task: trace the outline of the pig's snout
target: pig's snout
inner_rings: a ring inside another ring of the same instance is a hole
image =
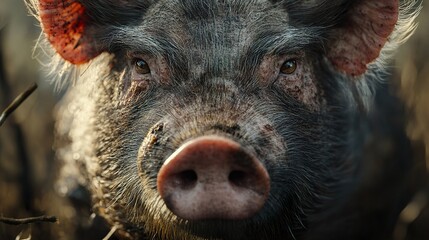
[[[170,210],[179,217],[188,220],[207,220],[216,219],[237,220],[250,218],[262,209],[269,194],[270,186],[270,179],[267,171],[260,161],[246,151],[235,141],[220,136],[204,136],[192,140],[184,144],[169,157],[159,171],[157,185],[160,195]]]

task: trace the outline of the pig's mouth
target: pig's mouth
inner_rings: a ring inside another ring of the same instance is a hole
[[[299,234],[303,230],[292,226],[290,222],[286,220],[285,216],[269,213],[268,209],[264,209],[250,218],[238,220],[218,219],[193,221],[187,220],[179,220],[173,224],[185,232],[204,239],[212,239],[235,240],[244,239],[251,240],[270,239],[271,234],[275,234],[278,238],[275,239],[294,239],[291,235],[292,227],[296,238]],[[277,225],[281,222],[284,224]]]
[[[261,225],[257,226],[256,224],[252,227],[249,221],[216,220],[205,220],[203,221],[187,221],[186,224],[179,225],[182,229],[192,234],[203,238],[216,239],[227,239],[231,240],[236,239],[252,239],[249,235],[249,233],[255,231],[255,229],[260,227]]]

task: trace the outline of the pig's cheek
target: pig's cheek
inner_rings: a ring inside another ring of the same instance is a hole
[[[150,86],[150,80],[148,79],[140,79],[138,80],[132,80],[127,83],[124,87],[123,94],[121,98],[121,103],[124,104],[128,104],[132,103],[137,100],[140,96],[144,95],[148,90]]]
[[[171,82],[170,69],[169,69],[167,61],[163,58],[161,59],[160,59],[156,62],[157,64],[156,70],[155,74],[156,74],[155,78],[158,78],[161,85],[169,85]]]
[[[321,106],[321,96],[315,76],[312,70],[308,65],[304,65],[304,66],[298,69],[296,73],[289,75],[280,75],[275,84],[283,90],[286,94],[302,103],[307,106],[310,110],[315,111],[320,110]]]

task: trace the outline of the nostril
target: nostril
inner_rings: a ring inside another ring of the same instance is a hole
[[[195,171],[193,170],[184,170],[186,171],[179,172],[176,176],[176,183],[181,189],[185,189],[184,190],[193,188],[196,184],[198,179],[198,177]]]
[[[230,183],[231,183],[236,186],[241,187],[242,187],[246,186],[247,182],[247,176],[246,172],[237,170],[235,170],[231,172],[228,177]]]

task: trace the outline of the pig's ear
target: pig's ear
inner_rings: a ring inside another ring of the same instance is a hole
[[[106,33],[109,26],[126,24],[130,21],[135,21],[141,17],[145,8],[149,5],[147,0],[47,0],[39,0],[37,8],[43,30],[49,42],[61,57],[73,64],[83,64],[98,56],[102,52],[107,50],[107,47],[100,41]]]
[[[39,0],[39,15],[43,30],[48,40],[56,51],[59,54],[66,60],[74,64],[81,64],[89,61],[100,54],[104,50],[98,46],[93,35],[96,35],[96,29],[92,27],[85,7],[80,1],[72,0]]]
[[[327,56],[335,68],[344,73],[351,76],[359,76],[365,73],[369,64],[377,59],[386,43],[389,41],[389,37],[394,30],[398,20],[399,12],[399,0],[360,0],[351,5],[349,9],[345,14],[344,19],[337,28],[334,29],[331,36],[329,36],[328,51]]]

